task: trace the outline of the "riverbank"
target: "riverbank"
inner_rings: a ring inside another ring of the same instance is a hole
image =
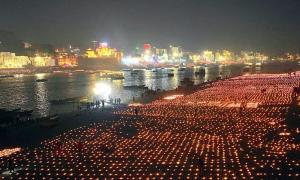
[[[20,147],[25,148],[38,146],[42,141],[53,137],[63,133],[70,130],[75,129],[82,126],[86,126],[93,123],[106,122],[113,122],[118,119],[119,116],[111,113],[116,110],[120,110],[126,107],[124,104],[119,106],[102,108],[98,109],[80,111],[63,114],[59,114],[59,122],[56,126],[47,128],[45,127],[41,127],[37,122],[29,124],[25,126],[16,126],[7,128],[5,134],[0,137],[1,145],[0,143],[0,148],[16,147]]]
[[[61,132],[58,136],[43,139],[42,143],[31,149],[24,150],[0,159],[0,172],[6,172],[5,166],[12,158],[15,172],[7,175],[13,178],[21,177],[30,179],[37,178],[88,178],[140,178],[144,179],[148,177],[159,179],[179,178],[184,179],[198,179],[202,177],[209,179],[217,179],[222,176],[231,179],[264,179],[270,177],[276,177],[284,179],[295,178],[299,176],[299,155],[300,145],[296,138],[299,134],[299,127],[289,128],[286,123],[299,122],[299,105],[299,95],[300,71],[292,74],[256,74],[215,81],[205,88],[196,90],[194,93],[174,98],[161,99],[145,105],[129,108],[115,109],[115,114],[99,114],[92,116],[99,120],[94,123],[89,121],[91,116],[85,115],[78,119],[84,122],[79,128]],[[66,126],[81,124],[74,121],[71,117],[67,117]],[[41,130],[34,133],[44,133]],[[271,163],[273,167],[267,165]]]
[[[86,125],[92,122],[88,119],[93,119],[97,122],[104,120],[110,120],[115,118],[112,112],[117,108],[126,108],[127,106],[125,103],[122,107],[114,106],[107,108],[103,113],[99,108],[98,110],[80,111],[75,111],[68,113],[63,113],[58,115],[60,119],[59,124],[55,127],[46,129],[41,128],[37,123],[30,124],[25,127],[17,127],[9,128],[7,131],[8,136],[3,138],[3,142],[1,147],[14,146],[22,146],[22,147],[27,145],[32,146],[36,145],[44,139],[50,138],[54,136],[64,132],[76,128],[81,126],[79,125]],[[220,81],[224,81],[226,79],[216,79],[218,80],[211,81],[197,85],[191,86],[181,86],[173,90],[166,91],[162,90],[158,91],[149,91],[144,93],[140,96],[135,97],[135,102],[138,103],[146,104],[165,97],[173,95],[188,95],[200,90],[202,90],[211,87],[213,83]],[[33,129],[31,133],[31,129]]]
[[[96,68],[92,67],[88,68],[78,66],[72,67],[62,67],[58,66],[44,67],[38,67],[16,68],[4,68],[0,69],[0,75],[5,75],[10,76],[14,75],[23,74],[30,75],[40,73],[51,73],[60,72],[64,73],[85,72],[94,72],[117,71],[121,71],[124,69],[146,69],[146,67],[142,66],[131,67],[124,65],[119,64],[121,65],[116,65],[112,66],[112,65],[101,66]],[[297,60],[287,61],[283,61],[276,60],[272,61],[269,61],[264,63],[259,66],[257,66],[254,64],[249,67],[251,67],[255,69],[255,67],[260,67],[269,71],[268,67],[272,66],[274,68],[269,72],[272,73],[287,72],[299,70],[298,66],[298,62]],[[237,66],[235,65],[240,66],[240,65],[244,66],[248,66],[250,65],[246,63],[244,64],[242,63],[236,63],[232,64],[228,64],[226,65],[219,64],[215,64],[203,65],[205,64],[195,65],[196,66]],[[172,68],[176,66],[174,65],[163,65],[165,66],[160,66],[159,68]],[[158,67],[155,66],[151,67],[147,67],[147,69],[156,68]]]
[[[59,122],[56,126],[47,128],[39,126],[39,123],[33,120],[32,122],[18,125],[14,125],[13,127],[8,127],[0,138],[1,143],[0,148],[15,147],[33,147],[38,145],[42,141],[58,135],[70,130],[75,129],[79,127],[88,125],[92,123],[101,122],[113,122],[120,117],[112,112],[119,111],[125,108],[127,108],[127,104],[115,105],[117,104],[106,104],[104,109],[103,107],[87,109],[83,108],[81,110],[73,111],[69,113],[58,114]],[[211,81],[197,85],[189,86],[182,86],[177,88],[173,90],[165,91],[149,91],[143,95],[138,97],[135,97],[135,101],[130,103],[140,103],[145,104],[164,98],[164,97],[179,94],[186,95],[191,94],[195,92],[209,87],[215,82],[224,80],[226,79],[216,79],[218,80]]]

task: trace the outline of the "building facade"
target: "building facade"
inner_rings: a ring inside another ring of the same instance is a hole
[[[22,68],[27,65],[30,64],[30,61],[28,57],[26,56],[16,56],[16,54],[15,53],[7,52],[0,52],[0,68]]]

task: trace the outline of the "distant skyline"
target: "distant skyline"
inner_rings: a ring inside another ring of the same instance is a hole
[[[145,43],[150,43],[160,47],[166,47],[170,44],[183,46],[187,50],[219,49],[226,48],[233,51],[248,50],[257,50],[273,54],[288,51],[295,52],[300,51],[300,1],[296,0],[175,0],[55,0],[48,1],[30,0],[0,0],[0,30],[13,31],[23,40],[41,43],[48,43],[59,46],[70,44],[86,47],[92,40],[107,41],[113,46],[128,52],[138,45]]]

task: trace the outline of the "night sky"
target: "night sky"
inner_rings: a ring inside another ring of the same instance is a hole
[[[186,50],[220,49],[225,48],[233,51],[246,50],[258,50],[269,53],[279,53],[283,51],[300,51],[300,0],[0,0],[0,29],[14,31],[21,39],[41,43],[50,43],[57,46],[72,44],[85,47],[93,40],[107,41],[114,46],[127,51],[146,42],[154,44],[158,47],[164,47],[170,44],[182,45]]]

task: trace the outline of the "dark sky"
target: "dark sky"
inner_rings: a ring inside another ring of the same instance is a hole
[[[286,51],[300,51],[300,0],[0,0],[0,29],[13,31],[17,33],[21,39],[43,43],[51,43],[58,46],[65,45],[70,43],[85,46],[94,39],[107,41],[116,47],[128,50],[145,42],[152,43],[159,47],[163,47],[172,44],[182,45],[187,50],[199,50],[207,48],[218,49],[225,48],[236,51],[243,49],[259,50],[270,53]]]

